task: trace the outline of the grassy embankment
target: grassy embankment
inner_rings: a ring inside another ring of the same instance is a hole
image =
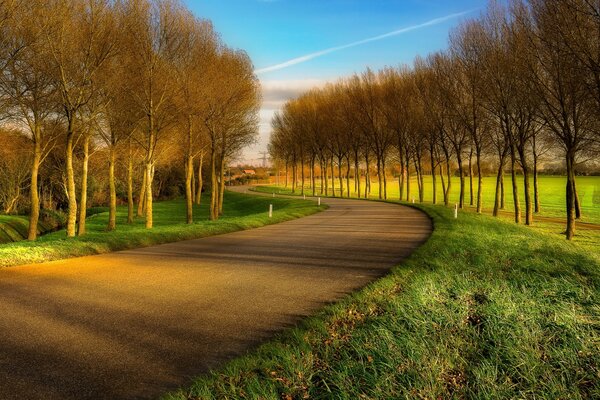
[[[28,231],[29,222],[27,216],[11,215],[0,215],[0,244],[16,242],[27,239]],[[38,235],[43,235],[56,229],[61,222],[57,219],[52,221],[40,221],[38,224]]]
[[[509,398],[579,399],[600,398],[600,247],[597,242],[569,242],[554,234],[469,212],[461,213],[456,221],[451,209],[442,206],[415,205],[433,218],[435,229],[431,239],[389,275],[326,309],[253,352],[230,363],[220,370],[199,378],[191,388],[169,395],[166,399],[303,399],[374,399],[419,398],[423,399],[480,398],[486,399]]]
[[[119,207],[117,217],[117,231],[106,232],[108,213],[100,213],[87,219],[87,234],[82,237],[67,239],[63,229],[43,236],[34,242],[23,241],[0,245],[0,267],[47,261],[141,247],[157,244],[202,237],[262,226],[268,224],[280,222],[311,214],[319,210],[315,203],[291,199],[281,199],[263,198],[235,193],[225,192],[224,215],[217,221],[208,221],[208,198],[203,198],[202,206],[195,206],[195,223],[191,225],[185,224],[185,202],[181,200],[154,203],[154,227],[151,231],[144,228],[144,218],[137,218],[134,224],[128,225],[126,221],[127,207]],[[273,218],[268,217],[268,205],[273,203],[274,209]],[[27,222],[24,218],[24,227],[26,232]],[[16,217],[6,217],[14,221]]]
[[[566,213],[565,196],[566,178],[561,176],[552,176],[540,175],[539,180],[539,188],[541,204],[541,216],[556,217],[564,218]],[[600,224],[600,176],[583,177],[577,177],[578,194],[580,198],[583,216],[582,221]],[[483,193],[482,197],[484,212],[491,214],[494,205],[495,187],[495,177],[483,177]],[[505,212],[514,212],[512,193],[512,185],[509,174],[505,178]],[[387,191],[389,200],[398,200],[399,194],[398,179],[388,178]],[[425,202],[431,202],[433,195],[432,176],[424,176],[424,182],[425,186],[424,197]],[[452,182],[450,199],[452,204],[457,203],[459,199],[460,185],[458,177],[453,177]],[[524,213],[524,198],[522,176],[518,176],[519,197],[523,213]],[[418,201],[418,190],[416,178],[411,177],[411,197]],[[370,198],[374,199],[378,197],[378,184],[375,177],[373,177]],[[441,182],[438,175],[436,184],[438,203],[443,201]],[[470,203],[468,176],[465,181],[465,200],[467,207]],[[477,192],[477,180],[475,176],[474,183],[474,189],[475,203]],[[351,178],[350,183],[353,197],[354,182]],[[339,190],[339,182],[336,178],[335,183],[336,190]],[[364,178],[361,185],[361,193],[364,193]],[[344,189],[346,192],[346,183],[344,179]],[[531,189],[533,192],[533,181],[531,181]],[[307,188],[309,183],[307,178],[306,182]],[[319,180],[316,187],[320,187]],[[404,191],[404,200],[406,195],[406,191]]]

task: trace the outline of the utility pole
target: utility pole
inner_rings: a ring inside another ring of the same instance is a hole
[[[262,156],[262,167],[264,168],[266,167],[268,152],[262,152],[258,153]]]

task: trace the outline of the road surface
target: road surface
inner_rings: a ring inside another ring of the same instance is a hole
[[[141,249],[40,264],[0,269],[0,399],[137,399],[156,398],[165,392],[190,383],[192,378],[249,350],[319,309],[383,275],[427,239],[432,229],[429,218],[417,210],[392,204],[351,200],[322,199],[331,206],[328,210],[308,217],[257,229]]]

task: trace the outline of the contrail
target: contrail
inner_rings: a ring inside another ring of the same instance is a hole
[[[283,69],[335,52],[349,48],[395,36],[423,28],[439,24],[452,19],[474,12],[479,9],[473,9],[466,11],[447,15],[447,16],[436,18],[426,22],[397,30],[377,36],[365,39],[348,44],[330,48],[295,58],[285,62],[271,66],[255,70],[256,75]]]

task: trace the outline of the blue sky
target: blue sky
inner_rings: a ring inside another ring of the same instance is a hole
[[[417,54],[424,55],[436,50],[446,48],[449,31],[463,19],[476,16],[485,8],[488,0],[186,0],[185,2],[198,17],[212,19],[216,29],[229,46],[246,50],[253,61],[263,85],[264,104],[261,113],[261,137],[258,145],[246,151],[241,159],[250,160],[258,158],[258,152],[265,150],[270,130],[270,119],[275,111],[288,99],[313,86],[358,72],[368,67],[378,69],[385,66],[411,62]],[[302,57],[376,37],[407,28],[425,25],[405,32],[330,52],[314,58]],[[298,61],[287,64],[291,60]]]

